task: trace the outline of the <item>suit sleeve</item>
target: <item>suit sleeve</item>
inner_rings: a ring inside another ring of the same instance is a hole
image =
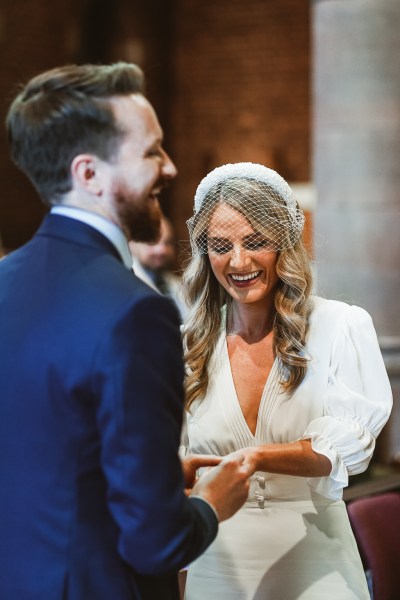
[[[120,529],[119,550],[123,558],[138,572],[150,575],[176,570],[194,560],[215,538],[218,526],[215,515],[210,507],[200,499],[188,499],[185,495],[182,469],[178,455],[183,413],[183,374],[182,351],[177,312],[169,301],[160,296],[147,296],[129,306],[115,325],[104,333],[106,337],[96,359],[95,376],[96,396],[100,398],[98,410],[98,425],[101,433],[102,463],[108,485],[108,499],[110,510]]]

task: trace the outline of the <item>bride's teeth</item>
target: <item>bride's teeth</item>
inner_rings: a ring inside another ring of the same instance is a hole
[[[232,279],[236,281],[244,281],[253,279],[257,277],[260,273],[260,271],[258,271],[251,274],[242,276],[236,275],[231,274]]]

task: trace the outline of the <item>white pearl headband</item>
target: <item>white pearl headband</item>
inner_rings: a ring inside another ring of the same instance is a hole
[[[248,252],[271,251],[279,251],[291,248],[299,240],[304,224],[304,215],[298,207],[293,191],[288,184],[277,172],[262,165],[248,162],[222,165],[210,172],[200,183],[196,191],[194,202],[194,215],[187,221],[193,253],[213,253],[223,254],[232,251],[234,238],[241,238],[241,228],[237,220],[238,211],[254,226],[253,234],[245,236],[245,247]],[[260,186],[259,191],[254,190],[250,197],[245,184],[240,181],[244,179],[267,185],[266,189]],[[217,209],[221,199],[226,208]],[[230,186],[222,191],[219,184]]]
[[[210,190],[218,184],[230,179],[238,177],[262,182],[267,184],[279,194],[285,201],[288,207],[296,208],[297,204],[293,191],[285,180],[275,171],[260,164],[249,162],[242,162],[238,163],[230,163],[217,167],[206,176],[202,180],[197,188],[194,199],[194,213],[199,211],[205,197]]]

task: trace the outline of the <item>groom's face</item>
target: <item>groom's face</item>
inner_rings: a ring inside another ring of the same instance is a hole
[[[162,190],[166,185],[177,173],[175,166],[162,147],[163,134],[154,110],[148,101],[140,93],[129,96],[118,97],[111,100],[115,117],[119,127],[124,133],[122,140],[116,153],[110,162],[112,166],[112,192],[115,209],[122,227],[127,233],[129,239],[144,242],[152,242],[158,239],[160,232],[161,213],[158,198]]]

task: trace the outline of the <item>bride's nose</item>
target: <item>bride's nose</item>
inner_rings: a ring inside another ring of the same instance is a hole
[[[251,258],[248,251],[239,244],[235,244],[231,252],[230,259],[230,266],[235,269],[239,271],[240,270],[245,270],[251,263]]]

